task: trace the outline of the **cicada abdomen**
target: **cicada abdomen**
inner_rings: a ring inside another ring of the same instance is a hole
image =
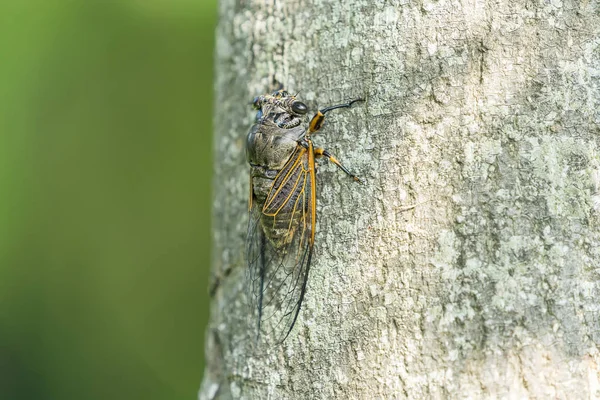
[[[315,240],[316,206],[315,158],[326,157],[358,182],[357,177],[351,173],[327,151],[313,146],[311,134],[320,129],[326,112],[336,108],[348,107],[360,99],[319,110],[307,126],[303,126],[302,122],[308,110],[306,105],[283,89],[254,99],[254,107],[258,110],[256,121],[247,136],[247,157],[251,167],[250,176],[249,222],[246,252],[248,266],[247,273],[248,294],[257,318],[258,334],[268,334],[268,340],[280,343],[287,338],[297,319],[305,295]]]

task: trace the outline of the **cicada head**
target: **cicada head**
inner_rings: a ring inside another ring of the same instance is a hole
[[[296,96],[282,89],[269,94],[258,96],[253,99],[253,107],[258,111],[256,117],[257,122],[262,120],[269,119],[276,123],[281,129],[290,129],[300,124],[302,118],[308,111],[308,107],[302,102],[297,99]]]

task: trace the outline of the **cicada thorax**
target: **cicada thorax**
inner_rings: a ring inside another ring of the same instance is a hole
[[[247,159],[251,166],[257,166],[267,170],[276,171],[280,171],[293,154],[298,146],[298,142],[305,134],[305,128],[301,126],[297,126],[292,128],[281,128],[270,120],[256,122],[250,130],[247,137]]]

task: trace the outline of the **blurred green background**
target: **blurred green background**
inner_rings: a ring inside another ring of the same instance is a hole
[[[195,399],[203,371],[204,330],[208,316],[208,284],[210,253],[210,210],[213,30],[216,23],[216,0],[117,0],[6,0],[0,6],[0,399]]]

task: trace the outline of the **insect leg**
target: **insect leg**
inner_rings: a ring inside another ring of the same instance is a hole
[[[344,172],[352,178],[353,178],[353,180],[357,182],[362,183],[362,182],[357,176],[353,174],[336,158],[330,153],[326,150],[322,148],[315,148],[314,151],[316,157],[320,157],[322,156],[327,157],[327,158]]]
[[[361,98],[358,98],[346,103],[332,106],[324,108],[318,111],[315,115],[310,122],[309,127],[309,133],[313,133],[319,130],[322,126],[324,119],[324,114],[334,109],[343,108],[349,108],[354,102],[365,101]]]

